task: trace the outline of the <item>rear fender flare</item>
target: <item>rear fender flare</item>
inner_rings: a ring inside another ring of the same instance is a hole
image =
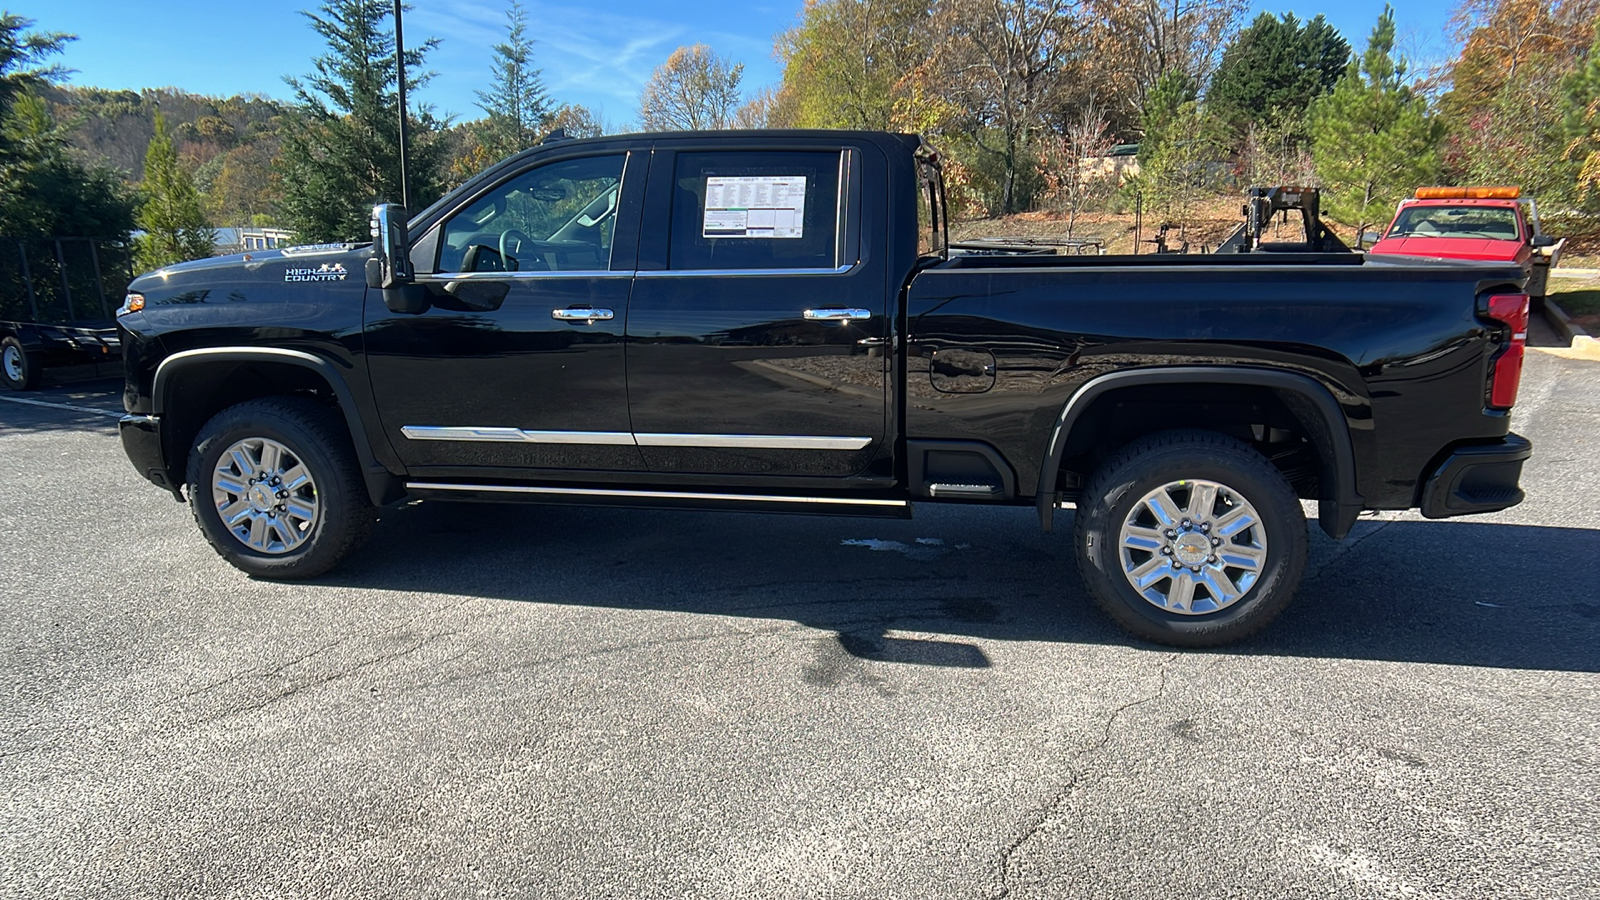
[[[1316,437],[1332,449],[1332,461],[1324,460],[1324,483],[1330,476],[1334,484],[1333,497],[1325,496],[1319,500],[1319,524],[1332,538],[1341,539],[1349,532],[1365,503],[1356,490],[1356,468],[1348,421],[1328,388],[1305,374],[1238,366],[1173,366],[1106,373],[1085,383],[1065,402],[1051,435],[1049,448],[1041,468],[1036,504],[1043,531],[1051,532],[1057,496],[1056,486],[1065,448],[1076,422],[1098,397],[1118,389],[1140,385],[1205,383],[1221,385],[1249,385],[1281,391],[1308,404],[1318,414],[1308,426],[1323,430]]]

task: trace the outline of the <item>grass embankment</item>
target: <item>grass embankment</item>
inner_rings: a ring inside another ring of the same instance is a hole
[[[1600,275],[1576,276],[1565,274],[1558,268],[1552,275],[1549,298],[1571,317],[1572,321],[1591,334],[1600,333]]]

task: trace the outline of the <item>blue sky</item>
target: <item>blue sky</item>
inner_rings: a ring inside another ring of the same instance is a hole
[[[63,62],[76,71],[70,83],[120,89],[171,86],[206,94],[260,93],[286,98],[283,76],[305,74],[311,58],[324,49],[299,12],[315,4],[266,0],[250,4],[215,0],[25,0],[7,8],[37,21],[39,28],[78,34]],[[592,5],[579,0],[525,0],[536,58],[554,100],[587,104],[615,127],[633,123],[639,90],[651,72],[676,46],[700,41],[746,65],[745,85],[753,90],[777,81],[780,72],[772,56],[772,38],[796,22],[802,0],[655,2],[617,0]],[[405,16],[408,43],[429,36],[443,39],[429,63],[438,74],[419,99],[459,118],[478,117],[473,91],[487,86],[492,45],[504,38],[504,7],[499,0],[413,0],[415,8]],[[1410,0],[1397,6],[1402,47],[1419,56],[1444,57],[1452,51],[1444,24],[1454,3],[1446,0]],[[1293,12],[1306,19],[1321,11],[1359,50],[1383,6],[1381,0],[1348,0],[1312,5],[1255,1],[1252,11]]]

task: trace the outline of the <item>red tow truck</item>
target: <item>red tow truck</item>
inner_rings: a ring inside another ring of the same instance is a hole
[[[1418,187],[1414,199],[1401,201],[1395,217],[1383,236],[1369,248],[1368,253],[1484,261],[1508,262],[1520,265],[1528,277],[1526,291],[1535,306],[1543,305],[1550,270],[1555,266],[1564,243],[1541,231],[1536,205],[1531,198],[1522,198],[1519,186],[1493,187]]]

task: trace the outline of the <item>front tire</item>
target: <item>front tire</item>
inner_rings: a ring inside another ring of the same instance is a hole
[[[314,578],[335,566],[367,537],[375,520],[343,421],[336,411],[310,398],[285,396],[248,401],[223,410],[202,427],[189,458],[187,477],[191,510],[200,530],[212,547],[230,564],[252,576],[273,579]]]
[[[1080,574],[1095,604],[1127,631],[1150,641],[1187,648],[1212,647],[1239,641],[1260,630],[1288,606],[1303,574],[1308,545],[1306,520],[1289,483],[1266,458],[1242,442],[1211,431],[1172,431],[1145,437],[1116,452],[1090,479],[1077,506],[1074,535]]]

